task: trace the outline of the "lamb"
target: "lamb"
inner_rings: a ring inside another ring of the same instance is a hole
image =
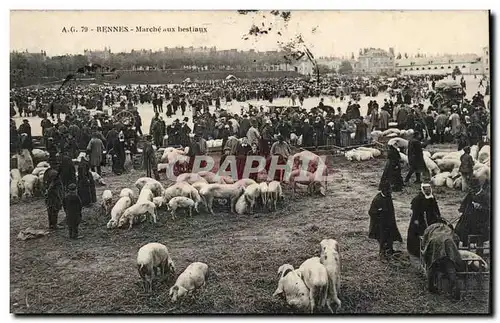
[[[231,203],[231,212],[235,213],[234,212],[236,203],[239,197],[244,193],[245,189],[236,182],[235,184],[208,184],[200,189],[200,194],[209,212],[213,215],[214,213],[212,207],[214,198],[223,198],[230,199]]]
[[[128,197],[132,200],[130,201],[134,201],[135,197],[135,195],[132,189],[128,188],[123,188],[120,192],[120,193],[119,197]]]
[[[103,214],[107,216],[110,213],[113,206],[113,202],[112,200],[113,196],[111,191],[110,190],[106,190],[102,192],[101,209],[101,214]]]
[[[249,204],[249,208],[250,212],[253,212],[256,200],[260,197],[261,192],[260,189],[260,185],[256,183],[257,184],[252,184],[248,186],[245,190],[244,195]]]
[[[118,227],[122,227],[128,223],[129,225],[129,230],[132,228],[134,223],[138,223],[140,220],[140,216],[147,214],[149,214],[153,222],[157,224],[157,219],[155,211],[156,206],[153,202],[147,201],[139,201],[127,209],[125,211],[121,217],[118,223]]]
[[[171,297],[171,301],[174,303],[188,295],[205,285],[206,280],[208,272],[208,265],[204,263],[199,262],[195,262],[191,264],[180,274],[175,283],[169,290],[169,296]]]
[[[323,239],[320,243],[320,261],[324,266],[328,273],[329,279],[328,290],[328,302],[334,301],[340,310],[341,304],[340,298],[338,298],[340,291],[341,260],[339,246],[337,241],[333,239]]]
[[[308,310],[310,305],[309,290],[305,284],[301,277],[296,270],[294,270],[293,266],[289,264],[285,264],[280,266],[278,270],[278,274],[280,277],[277,288],[273,295],[274,298],[278,295],[284,294],[285,299],[289,306],[304,312]]]
[[[123,214],[125,210],[129,208],[132,204],[132,201],[130,197],[123,196],[118,200],[114,206],[111,211],[111,218],[109,222],[107,224],[107,228],[110,229],[116,228],[118,225],[119,221]]]
[[[179,196],[181,197],[175,197],[171,199],[168,203],[168,209],[172,211],[171,212],[172,220],[175,220],[175,216],[177,211],[177,209],[188,209],[189,215],[191,218],[192,214],[192,209],[194,208],[197,213],[198,211],[198,203],[195,202],[191,199],[187,197]]]
[[[145,186],[141,191],[138,198],[136,202],[136,204],[139,204],[146,201],[152,202],[154,197],[154,195],[152,191],[148,188]]]
[[[277,202],[283,200],[283,193],[282,188],[280,182],[276,181],[271,181],[268,185],[268,204],[270,204],[274,206],[274,210],[277,210]]]
[[[302,278],[309,291],[310,307],[310,314],[318,307],[322,308],[326,305],[333,314],[333,311],[327,301],[328,297],[328,290],[329,278],[327,270],[321,262],[319,257],[312,257],[303,262],[297,271],[298,275]]]
[[[153,274],[157,275],[157,269],[160,268],[160,274],[163,278],[166,274],[167,279],[172,277],[175,273],[175,266],[173,261],[170,256],[168,249],[165,245],[158,243],[148,243],[140,248],[137,255],[137,269],[143,281],[145,293],[152,292],[152,286]]]

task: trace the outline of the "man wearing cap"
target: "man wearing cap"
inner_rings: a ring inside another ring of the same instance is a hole
[[[380,184],[380,192],[375,197],[372,202],[368,212],[370,217],[369,234],[369,238],[379,240],[379,255],[383,261],[387,259],[387,257],[395,253],[393,246],[393,242],[396,241],[402,242],[402,238],[396,223],[394,207],[391,192],[390,185],[386,180]]]
[[[420,236],[422,236],[426,228],[431,225],[438,222],[441,217],[439,207],[435,198],[432,193],[432,188],[430,184],[426,183],[421,183],[421,190],[415,198],[411,202],[412,215],[410,220],[407,237],[407,247],[408,253],[416,257],[420,257]]]
[[[82,215],[82,203],[77,193],[77,186],[73,183],[68,186],[67,193],[63,200],[63,207],[66,214],[66,220],[69,232],[69,239],[78,239],[78,227],[81,221]]]
[[[423,154],[422,146],[420,140],[421,136],[419,132],[415,132],[412,139],[409,141],[408,148],[408,162],[410,169],[405,179],[405,183],[408,183],[414,172],[416,175],[416,179],[415,183],[420,184],[421,182],[421,173],[426,169]]]
[[[159,175],[157,169],[157,165],[155,152],[152,146],[151,139],[151,135],[147,135],[146,138],[146,142],[144,143],[143,150],[143,166],[146,171],[146,176],[152,178],[152,173],[154,174],[154,178],[159,181]]]

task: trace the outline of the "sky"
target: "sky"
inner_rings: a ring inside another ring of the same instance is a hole
[[[240,15],[235,11],[10,11],[10,50],[37,52],[44,49],[48,56],[83,53],[84,49],[101,50],[106,46],[111,48],[113,53],[138,49],[151,49],[155,51],[164,47],[215,46],[219,49],[230,49],[266,51],[279,49],[277,41],[286,41],[300,33],[308,47],[315,56],[335,56],[350,55],[352,51],[357,56],[360,48],[373,47],[387,49],[394,46],[395,52],[414,54],[418,53],[435,54],[475,53],[480,55],[483,47],[489,44],[489,19],[487,11],[292,11],[292,16],[286,27],[282,19],[277,19],[266,11],[255,14]],[[138,26],[149,27],[174,28],[176,32],[153,32],[99,33],[95,31],[98,26],[127,26],[134,29]],[[255,37],[251,37],[247,40],[242,39],[253,24],[259,25],[263,22],[268,26],[273,22],[271,34]],[[207,33],[191,32],[178,32],[178,27],[206,28]],[[63,28],[69,29],[72,25],[80,32],[74,33],[62,33]],[[88,27],[88,32],[82,32],[81,27]],[[281,31],[281,37],[276,32]]]

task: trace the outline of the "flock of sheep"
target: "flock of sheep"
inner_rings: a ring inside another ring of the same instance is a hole
[[[273,294],[273,298],[279,296],[292,308],[299,311],[314,313],[315,310],[327,308],[333,314],[332,303],[337,304],[337,310],[341,308],[341,300],[339,299],[341,279],[341,260],[338,242],[333,239],[323,239],[320,243],[320,252],[319,257],[313,257],[306,260],[296,269],[290,264],[285,264],[279,267],[278,272],[279,277],[277,288]],[[144,290],[148,293],[152,293],[152,283],[155,276],[170,281],[175,277],[175,265],[166,246],[159,243],[148,243],[140,248],[137,255],[137,267],[139,274],[143,281]],[[205,285],[209,272],[209,268],[207,264],[200,262],[193,262],[177,277],[174,285],[169,290],[169,296],[174,303],[188,296],[194,296],[195,292]]]

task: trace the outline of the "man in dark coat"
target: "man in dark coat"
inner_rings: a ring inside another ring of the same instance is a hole
[[[379,186],[379,190],[381,189],[384,182],[389,182],[392,188],[392,191],[397,192],[402,191],[403,181],[401,173],[401,157],[398,149],[393,145],[388,146],[387,160],[386,165],[383,172]]]
[[[244,115],[242,120],[239,123],[239,138],[245,137],[247,133],[251,126],[250,121],[247,115]]]
[[[473,170],[474,162],[472,156],[470,156],[470,146],[469,148],[468,146],[463,149],[464,153],[460,158],[461,163],[459,169],[462,179],[462,191],[466,193],[468,189],[473,175]]]
[[[420,236],[423,235],[426,228],[431,225],[438,222],[441,217],[439,207],[435,198],[432,193],[432,189],[430,184],[423,184],[421,186],[421,192],[412,200],[411,204],[412,214],[409,225],[407,239],[407,249],[410,254],[416,257],[420,257]]]
[[[67,190],[70,184],[76,183],[76,173],[74,164],[71,158],[68,154],[68,152],[64,152],[61,157],[58,172],[60,176],[63,186],[64,189]]]
[[[393,242],[396,241],[402,242],[402,238],[396,223],[394,207],[391,194],[390,185],[386,180],[381,186],[381,190],[375,197],[372,202],[369,210],[370,222],[369,238],[378,240],[380,248],[380,256],[382,260],[391,255],[395,252],[393,248]]]
[[[49,229],[54,230],[60,228],[57,226],[58,214],[62,207],[63,192],[63,188],[61,180],[59,174],[55,169],[49,168],[44,175],[44,182],[48,184],[46,185],[47,189],[45,199],[45,203],[47,208],[49,225]]]
[[[471,181],[471,189],[462,202],[459,209],[461,216],[455,228],[455,231],[464,245],[468,245],[468,235],[479,235],[480,239],[477,241],[480,246],[485,241],[490,241],[490,227],[491,207],[491,196],[489,182],[487,181],[481,186],[476,178]]]
[[[51,167],[55,169],[57,169],[58,165],[58,161],[59,162],[57,157],[58,151],[56,146],[52,137],[49,137],[47,143],[47,151],[49,154],[48,162]]]
[[[179,132],[179,136],[180,144],[184,147],[185,147],[189,146],[190,142],[189,135],[191,132],[191,130],[187,123],[189,119],[186,116],[183,120],[182,126],[180,128]]]
[[[77,193],[76,184],[73,183],[68,186],[68,191],[66,195],[63,200],[63,204],[64,210],[66,214],[66,220],[69,232],[69,239],[78,239],[78,227],[81,221],[82,215],[82,203]]]
[[[20,134],[24,133],[28,135],[27,136],[25,143],[27,148],[30,152],[33,148],[32,143],[32,138],[31,127],[28,120],[24,118],[23,122],[24,123],[19,126],[18,133]]]
[[[162,146],[163,142],[163,137],[165,136],[166,128],[165,121],[164,123],[163,119],[161,115],[158,120],[153,127],[152,130],[153,141],[155,145],[159,148]]]
[[[87,206],[91,204],[96,202],[96,194],[95,185],[88,161],[88,156],[82,158],[79,164],[78,169],[77,186],[78,192],[78,196],[79,196],[83,206]]]
[[[138,111],[135,111],[134,114],[135,119],[134,120],[134,124],[136,129],[135,129],[137,133],[139,136],[143,136],[142,129],[141,130],[142,124],[142,120],[140,116]]]
[[[413,137],[410,141],[408,145],[408,161],[410,169],[405,179],[405,183],[409,183],[408,182],[413,174],[414,172],[416,175],[416,183],[421,184],[421,174],[425,169],[425,164],[423,156],[422,146],[420,140],[420,133],[415,132]]]
[[[160,180],[159,175],[157,169],[157,165],[155,152],[152,146],[151,139],[151,135],[147,135],[146,138],[146,142],[144,143],[143,150],[143,167],[145,168],[146,172],[146,176],[152,178],[152,174],[153,172],[155,180]]]

